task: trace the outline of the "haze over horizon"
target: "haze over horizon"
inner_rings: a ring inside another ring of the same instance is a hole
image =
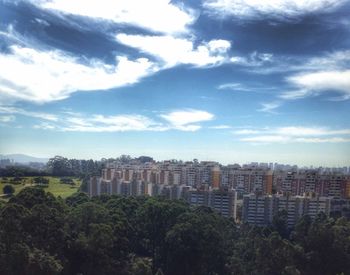
[[[202,162],[208,161],[213,162],[217,162],[222,165],[232,165],[236,164],[243,165],[248,165],[254,163],[261,163],[259,164],[265,163],[270,164],[271,162],[274,166],[275,164],[284,165],[288,165],[292,166],[296,165],[300,168],[321,168],[319,167],[326,168],[350,168],[346,166],[333,166],[318,164],[315,165],[313,164],[306,165],[294,163],[280,162],[252,161],[248,161],[244,162],[236,161],[221,162],[214,159],[206,158],[208,159],[195,159],[197,158],[189,159],[183,159],[179,158],[179,159],[174,158],[158,159],[154,158],[150,155],[142,157],[151,157],[156,162],[171,161],[173,160],[187,162],[191,162],[195,160]],[[0,159],[9,159],[15,162],[20,163],[24,163],[28,164],[30,162],[35,162],[46,163],[49,159],[54,158],[58,156],[66,158],[68,157],[56,155],[54,156],[37,156],[21,154],[12,154],[0,155]],[[115,159],[121,156],[103,156],[99,158],[95,158],[87,157],[83,158],[74,156],[70,157],[67,159],[83,159],[87,160],[92,159],[95,161],[99,161],[103,159]],[[143,156],[135,154],[137,155],[128,155],[133,159],[138,158]]]
[[[0,0],[0,154],[22,153],[33,156],[48,157],[59,155],[71,158],[105,158],[127,154],[133,156],[148,155],[156,159],[211,160],[223,163],[274,162],[289,164],[321,166],[350,166],[350,0],[280,0],[258,1],[254,0],[150,1],[124,0],[117,1],[49,0]]]

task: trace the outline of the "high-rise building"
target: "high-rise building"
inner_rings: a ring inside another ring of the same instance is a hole
[[[192,205],[197,206],[207,206],[212,208],[226,217],[231,217],[236,219],[237,203],[237,194],[235,190],[221,189],[211,189],[213,188],[206,189],[196,189],[188,190],[184,196],[187,201]]]
[[[325,168],[311,169],[307,168],[299,169],[295,166],[275,164],[276,165],[270,165],[266,163],[251,163],[242,167],[236,164],[234,165],[220,166],[217,162],[208,161],[202,162],[195,161],[191,162],[164,161],[159,163],[151,163],[141,164],[136,162],[132,162],[127,164],[121,163],[107,164],[101,175],[103,181],[112,181],[116,178],[126,182],[140,181],[146,184],[175,185],[183,185],[195,188],[204,184],[215,189],[223,187],[236,190],[240,198],[244,195],[256,192],[263,194],[281,193],[296,196],[302,196],[305,194],[315,194],[319,196],[328,196],[340,198],[350,198],[350,176],[347,168],[341,168],[337,169]],[[97,194],[97,189],[90,191]],[[270,170],[272,166],[275,170]],[[94,186],[97,188],[96,181]]]
[[[287,217],[287,223],[289,227],[294,226],[298,219],[304,215],[307,215],[314,219],[318,213],[322,212],[329,216],[331,208],[331,197],[310,196],[268,195],[250,194],[243,197],[242,221],[260,226],[265,226],[271,224],[274,216],[278,214],[279,211],[286,210],[288,214]]]
[[[219,166],[214,166],[211,170],[211,183],[212,187],[218,189],[220,186],[220,170]]]

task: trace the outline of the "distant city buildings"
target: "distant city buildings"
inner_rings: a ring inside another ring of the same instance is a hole
[[[0,158],[0,168],[4,168],[16,166],[24,166],[38,170],[44,170],[46,167],[46,163],[42,162],[16,162],[15,160],[6,158]]]
[[[308,215],[313,219],[319,212],[323,212],[328,216],[336,207],[340,213],[344,208],[349,206],[350,192],[350,177],[348,168],[322,168],[314,169],[268,163],[253,163],[241,166],[237,164],[224,166],[212,161],[199,162],[196,160],[192,162],[170,161],[141,163],[136,161],[129,161],[128,163],[108,162],[100,177],[95,177],[91,179],[88,190],[90,196],[97,196],[103,194],[116,194],[126,196],[135,196],[144,195],[155,196],[160,195],[170,199],[184,199],[192,205],[201,205],[211,207],[225,216],[236,218],[237,206],[243,199],[242,208],[242,221],[258,225],[266,225],[271,223],[273,218],[279,211],[285,209],[288,213],[288,225],[292,227],[301,216]]]

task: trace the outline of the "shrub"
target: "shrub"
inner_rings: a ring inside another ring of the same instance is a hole
[[[5,185],[3,188],[3,193],[7,195],[12,195],[15,191],[14,187],[11,185]]]
[[[68,178],[61,178],[60,181],[61,184],[65,184],[74,185],[75,184],[73,180],[74,179]]]

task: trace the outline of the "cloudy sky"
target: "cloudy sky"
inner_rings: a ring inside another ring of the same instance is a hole
[[[184,159],[216,160],[224,163],[243,163],[252,161],[288,163],[292,164],[337,166],[350,165],[350,0],[195,0],[185,1],[147,0],[0,0],[0,154],[19,153],[48,157],[56,155],[80,158],[116,157],[121,154],[150,155],[159,160],[173,158]]]

